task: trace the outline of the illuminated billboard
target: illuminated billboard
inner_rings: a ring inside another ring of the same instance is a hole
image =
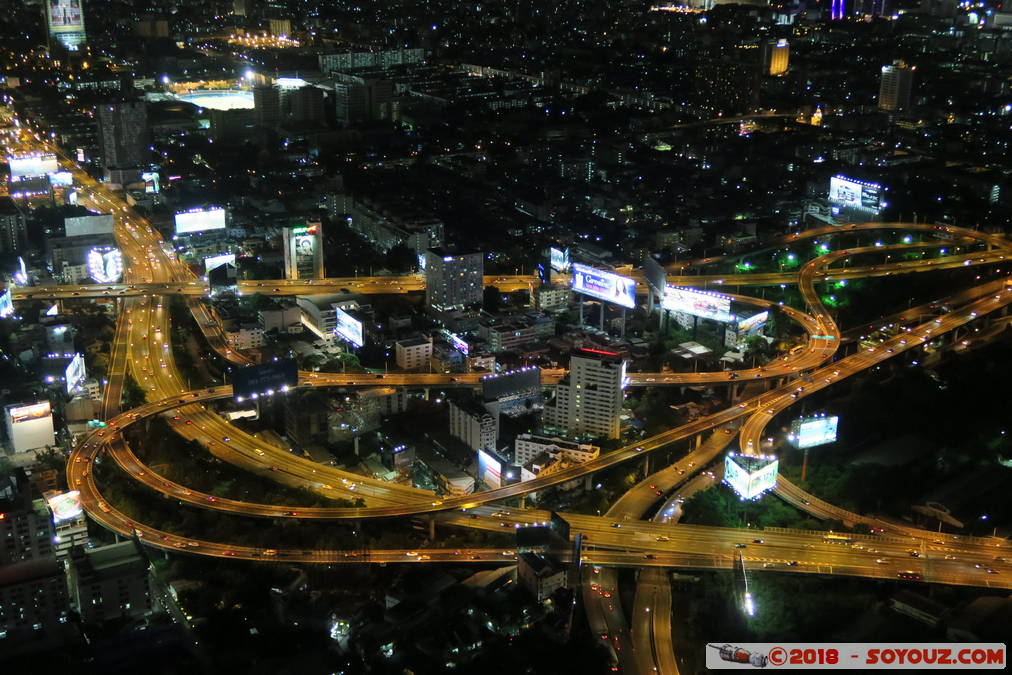
[[[65,235],[68,237],[83,236],[114,233],[114,218],[112,214],[92,214],[94,215],[64,218]]]
[[[789,439],[797,448],[804,448],[813,447],[837,441],[838,416],[821,416],[812,418],[800,418],[793,421]]]
[[[86,378],[86,371],[84,357],[79,353],[74,355],[65,372],[66,389],[68,394],[72,394],[79,388]]]
[[[87,253],[87,264],[89,276],[97,283],[114,283],[122,279],[124,268],[122,253],[118,249],[109,247],[94,247]]]
[[[236,257],[234,253],[228,253],[204,258],[205,274],[209,274],[213,270],[223,265],[228,264],[235,266]]]
[[[79,517],[83,512],[81,503],[80,492],[75,490],[65,493],[54,495],[47,498],[47,503],[52,513],[54,523],[58,523],[66,520],[70,520]]]
[[[703,318],[723,322],[731,321],[730,305],[731,299],[727,295],[668,285],[665,291],[663,306],[664,310],[683,312]]]
[[[55,437],[51,406],[47,400],[39,403],[27,404],[13,404],[5,407],[5,419],[9,440],[16,453],[24,452],[55,445]]]
[[[54,154],[48,153],[44,154],[16,155],[9,155],[7,159],[9,166],[11,179],[14,180],[29,177],[37,177],[59,172],[58,160]]]
[[[323,278],[323,258],[322,223],[312,222],[302,225],[283,229],[284,245],[284,255],[286,278],[293,279]]]
[[[742,455],[732,452],[727,455],[725,462],[724,481],[744,500],[754,499],[776,486],[779,462],[776,457],[761,455]]]
[[[359,347],[364,346],[363,331],[363,323],[338,307],[335,307],[335,333],[347,341]]]
[[[551,269],[558,272],[564,272],[569,270],[571,265],[570,260],[569,249],[560,249],[552,247],[549,250],[549,259]]]
[[[73,174],[68,171],[58,171],[49,174],[50,182],[53,187],[68,187],[73,185]]]
[[[635,290],[636,282],[632,279],[609,272],[592,268],[577,263],[573,266],[573,276],[572,287],[575,292],[582,293],[601,300],[617,304],[630,309],[635,308]]]
[[[454,333],[446,333],[451,346],[465,356],[469,356],[470,347],[468,343]]]
[[[160,179],[159,174],[156,170],[155,172],[141,172],[141,179],[144,183],[145,187],[145,193],[153,194],[160,192]]]
[[[10,288],[0,292],[0,318],[5,318],[12,315],[14,310]]]
[[[235,371],[232,376],[232,386],[235,397],[239,401],[249,398],[257,399],[261,396],[270,396],[276,393],[285,392],[298,384],[298,367],[295,359],[283,359],[266,363],[242,368]]]
[[[175,214],[175,234],[180,234],[225,229],[226,225],[225,210],[222,208],[196,209]]]
[[[502,461],[485,451],[477,449],[478,465],[478,477],[489,489],[497,489],[503,486],[503,465]]]
[[[764,311],[742,320],[738,322],[738,331],[748,336],[759,334],[767,323],[769,315],[768,311]]]
[[[829,201],[842,207],[859,209],[877,213],[886,205],[882,201],[882,195],[883,189],[881,185],[874,183],[869,183],[849,178],[841,175],[830,178]]]

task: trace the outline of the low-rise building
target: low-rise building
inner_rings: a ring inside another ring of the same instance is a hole
[[[396,341],[395,346],[396,365],[402,370],[415,370],[427,367],[430,358],[433,352],[433,338],[418,336]]]
[[[549,317],[536,312],[525,312],[518,314],[513,314],[501,317],[483,317],[479,324],[479,335],[486,341],[488,350],[494,353],[521,348],[554,335],[555,331],[555,321]]]
[[[516,464],[525,465],[540,455],[545,454],[563,461],[569,464],[581,464],[599,457],[600,448],[594,445],[565,440],[557,437],[548,437],[529,434],[523,434],[516,437],[514,453]]]
[[[567,586],[567,573],[564,567],[551,556],[543,556],[529,551],[518,555],[517,574],[519,583],[533,595],[537,601],[542,603],[549,598],[556,590]]]

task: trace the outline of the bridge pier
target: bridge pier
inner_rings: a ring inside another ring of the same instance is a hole
[[[435,522],[435,517],[432,513],[428,515],[429,535],[429,541],[431,542],[435,541],[436,533]]]
[[[703,434],[700,433],[695,435],[695,440],[694,449],[699,449],[703,443]]]
[[[424,400],[428,401],[430,398],[430,388],[426,387],[423,391],[423,396]]]

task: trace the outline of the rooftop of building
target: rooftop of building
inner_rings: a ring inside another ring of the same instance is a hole
[[[542,578],[554,575],[562,570],[561,566],[557,560],[551,556],[544,556],[531,552],[527,552],[519,554],[519,560],[531,569],[537,577]]]
[[[396,341],[397,345],[403,348],[408,348],[415,347],[431,343],[431,339],[424,336],[416,336],[407,338]]]
[[[35,582],[63,575],[62,565],[54,556],[0,566],[0,587],[4,587]]]

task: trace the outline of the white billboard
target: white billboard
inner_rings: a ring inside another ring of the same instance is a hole
[[[5,318],[13,314],[14,310],[11,293],[9,288],[1,292],[0,293],[0,318]]]
[[[53,187],[68,187],[73,185],[73,174],[68,171],[58,171],[49,174],[50,182]]]
[[[574,291],[631,309],[635,307],[635,280],[606,271],[600,270],[576,263],[573,267],[573,274],[572,287]]]
[[[209,274],[213,270],[223,265],[228,264],[235,266],[236,262],[236,256],[233,252],[226,254],[222,254],[204,258],[205,274]]]
[[[87,375],[83,355],[76,353],[65,371],[65,377],[67,393],[72,395],[83,383]]]
[[[70,237],[103,234],[114,234],[114,218],[112,214],[97,214],[85,216],[65,218],[64,223],[66,236]]]
[[[478,464],[478,475],[480,479],[489,489],[497,489],[502,487],[502,462],[481,449],[477,450]]]
[[[849,178],[841,175],[830,178],[829,201],[842,207],[853,208],[878,213],[884,205],[882,201],[882,186],[875,183],[869,183]]]
[[[754,499],[766,491],[775,488],[779,462],[776,458],[763,456],[747,456],[737,455],[732,452],[727,455],[725,462],[724,481],[744,500]]]
[[[364,346],[363,331],[363,326],[362,322],[356,319],[346,312],[335,306],[335,333],[347,341],[359,347]]]
[[[74,491],[54,495],[47,498],[47,503],[52,513],[53,522],[57,523],[79,517],[83,512],[80,495],[80,491]]]
[[[665,310],[684,312],[696,316],[721,322],[731,321],[730,305],[731,299],[725,295],[682,287],[667,285],[662,305]]]
[[[792,431],[790,439],[798,448],[806,448],[836,442],[839,416],[820,417],[795,420],[792,424]]]
[[[569,270],[571,265],[570,258],[569,249],[560,249],[551,247],[549,251],[550,265],[551,269],[558,272],[564,272]]]
[[[51,153],[38,153],[27,155],[9,155],[7,159],[9,166],[11,180],[29,177],[36,177],[59,172],[57,157]]]
[[[28,404],[14,404],[5,407],[5,420],[10,441],[16,453],[20,453],[55,445],[55,435],[50,403],[46,401],[40,403]]]
[[[124,267],[122,254],[119,249],[108,247],[92,247],[87,254],[87,264],[89,276],[96,282],[107,284],[117,282],[122,279]]]
[[[141,172],[141,179],[145,185],[145,193],[160,193],[160,174],[155,170],[154,172]]]
[[[222,229],[226,228],[225,210],[222,208],[196,209],[175,214],[175,234],[181,234]]]

